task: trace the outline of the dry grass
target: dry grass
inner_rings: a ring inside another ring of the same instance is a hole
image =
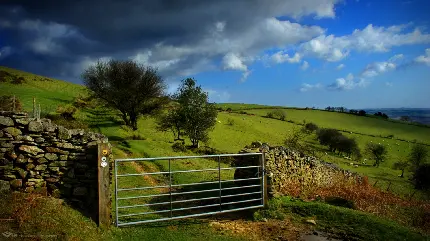
[[[390,192],[383,191],[370,185],[366,178],[361,182],[347,180],[339,176],[330,186],[326,187],[299,188],[302,186],[295,183],[290,183],[285,186],[281,193],[295,197],[300,197],[307,200],[323,199],[337,197],[352,201],[356,209],[362,211],[374,214],[378,216],[391,219],[410,227],[417,228],[427,233],[430,233],[430,203],[427,201],[422,201],[413,199],[409,200],[398,196]]]

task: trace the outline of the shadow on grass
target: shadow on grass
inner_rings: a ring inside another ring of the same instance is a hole
[[[219,182],[211,183],[201,182],[197,185],[176,187],[172,188],[172,195],[170,195],[168,188],[164,188],[161,192],[154,193],[159,196],[144,198],[137,203],[132,203],[139,205],[147,205],[144,210],[127,210],[128,214],[150,212],[151,214],[138,215],[124,218],[119,221],[129,222],[153,219],[187,216],[201,220],[207,219],[208,217],[220,219],[252,219],[254,210],[249,210],[231,211],[234,209],[246,208],[252,206],[262,205],[260,180],[248,180],[250,181],[224,182],[221,183],[221,193],[219,189],[220,185]],[[134,196],[155,194],[147,192],[145,193],[133,193]],[[195,216],[204,213],[210,213],[213,215]],[[220,211],[229,211],[221,214]],[[169,186],[165,184],[158,184],[161,185]]]

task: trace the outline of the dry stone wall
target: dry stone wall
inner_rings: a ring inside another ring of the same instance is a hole
[[[266,144],[262,144],[258,142],[254,142],[249,146],[245,147],[240,153],[264,152],[266,168],[266,172],[268,179],[268,192],[270,196],[283,195],[287,195],[300,196],[312,191],[320,187],[329,187],[337,182],[350,182],[348,183],[362,182],[363,178],[357,174],[340,168],[333,164],[322,161],[310,156],[302,156],[298,153],[282,146],[271,147]],[[234,165],[239,166],[260,165],[260,159],[256,156],[244,156],[235,158]],[[246,169],[237,169],[235,173],[235,179],[251,177],[255,177],[255,173]]]
[[[29,192],[37,192],[63,198],[84,209],[97,209],[98,190],[97,143],[108,143],[108,139],[103,135],[78,129],[69,130],[61,126],[57,126],[48,119],[39,119],[29,118],[27,113],[7,112],[2,111],[0,115],[0,192],[10,190]]]

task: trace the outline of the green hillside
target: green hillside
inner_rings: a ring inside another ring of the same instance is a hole
[[[400,195],[409,196],[414,190],[407,178],[398,178],[400,172],[392,169],[393,162],[406,158],[414,140],[424,143],[430,144],[430,128],[391,122],[374,118],[362,117],[339,113],[314,110],[299,110],[291,108],[283,109],[287,116],[286,121],[262,117],[274,108],[283,108],[258,105],[236,104],[217,104],[224,109],[231,108],[233,112],[220,111],[218,115],[219,122],[210,134],[209,146],[223,153],[236,153],[253,141],[259,140],[274,145],[283,145],[285,138],[294,130],[301,127],[302,122],[313,122],[321,127],[328,127],[343,130],[347,136],[355,137],[362,150],[367,142],[386,143],[389,151],[389,159],[382,163],[379,168],[372,167],[370,161],[365,165],[357,167],[351,167],[350,161],[328,152],[325,147],[319,145],[312,135],[307,138],[308,144],[314,146],[325,161],[336,163],[342,167],[367,175],[373,183],[378,179],[378,187],[386,189],[390,182],[390,190]],[[99,106],[95,108],[81,108],[75,116],[80,121],[86,124],[93,130],[105,134],[110,140],[114,148],[115,157],[152,157],[196,154],[189,151],[185,153],[172,151],[173,137],[171,133],[155,131],[155,118],[141,118],[138,123],[138,130],[134,132],[129,131],[121,125],[121,121],[114,111]],[[24,109],[31,112],[33,104],[33,96],[41,104],[42,114],[55,112],[58,105],[71,104],[76,96],[87,94],[84,86],[47,78],[0,66],[0,70],[25,78],[25,82],[21,84],[14,84],[10,82],[0,82],[0,87],[2,94],[15,95],[22,101]],[[149,232],[155,233],[159,231],[163,233],[164,237],[169,237],[176,232],[162,227],[153,227]],[[124,235],[143,234],[137,227],[121,231]],[[164,164],[160,162],[144,164],[156,168],[165,168]],[[192,165],[209,166],[214,165],[209,160]],[[196,231],[199,227],[210,228],[205,224],[195,224],[191,229]],[[185,164],[178,163],[175,168],[181,169]],[[417,193],[414,198],[423,198],[422,193]],[[225,239],[214,235],[212,240]],[[246,113],[238,112],[245,109]],[[393,138],[386,137],[393,134]],[[227,123],[234,122],[233,126]]]

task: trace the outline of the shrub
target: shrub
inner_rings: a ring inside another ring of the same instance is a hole
[[[273,112],[268,112],[266,115],[267,118],[273,118],[274,116]]]
[[[76,113],[77,109],[76,107],[69,105],[63,106],[59,105],[56,111],[63,119],[68,120],[73,120],[76,119],[72,116]]]
[[[7,111],[13,111],[14,109],[14,97],[15,99],[15,111],[21,111],[23,110],[21,101],[20,101],[18,97],[15,97],[11,95],[3,95],[5,96],[0,96],[0,110]]]
[[[247,114],[247,112],[243,111],[239,111],[239,114]]]
[[[318,130],[318,126],[315,124],[311,122],[307,123],[306,123],[304,127],[304,128],[306,131],[311,133]]]
[[[233,110],[231,108],[226,108],[228,109],[225,111],[230,112]]]
[[[74,98],[73,105],[74,107],[79,108],[92,107],[91,102],[92,102],[92,98],[90,97],[85,97],[81,95],[79,95]]]
[[[22,77],[17,77],[15,76],[12,81],[11,83],[14,84],[21,84],[25,82],[25,79]]]
[[[430,174],[429,176],[430,170],[430,164],[428,163],[420,165],[415,171],[414,170],[412,181],[413,179],[414,184],[416,189],[425,190],[430,190]]]
[[[136,140],[145,140],[147,139],[139,134],[135,133],[133,133],[129,138],[129,139]]]
[[[284,121],[286,117],[286,113],[282,110],[278,110],[280,109],[273,111],[273,114],[276,118],[277,116],[280,120]]]
[[[187,150],[186,146],[185,146],[184,142],[176,142],[172,145],[172,149],[176,152],[186,152]]]
[[[229,118],[227,121],[227,123],[228,125],[233,126],[235,123],[234,119]]]
[[[413,171],[421,166],[421,164],[425,163],[427,161],[428,155],[428,151],[426,147],[422,145],[418,144],[414,144],[412,147],[411,151],[408,158],[409,163],[411,163],[412,169]]]
[[[381,161],[382,162],[386,157],[388,152],[385,146],[379,143],[380,144],[378,144],[370,142],[366,144],[366,149],[365,149],[367,153],[371,158],[375,160],[374,166],[378,167]]]
[[[51,119],[52,123],[53,123],[59,126],[62,126],[68,129],[82,129],[86,130],[89,129],[89,126],[85,123],[79,120],[67,120],[63,118],[58,115],[47,115],[46,119],[47,118]]]
[[[317,139],[321,145],[329,146],[331,151],[333,151],[333,150],[336,140],[337,137],[342,135],[338,130],[327,128],[322,128],[324,129],[319,129],[317,132]]]

